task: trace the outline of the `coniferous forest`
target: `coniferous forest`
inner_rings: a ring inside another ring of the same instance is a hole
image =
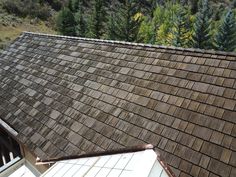
[[[236,52],[236,0],[0,0],[0,50],[10,42],[20,35],[21,31],[32,31],[82,37],[144,43],[151,44],[191,48],[210,49],[224,51],[232,51]]]
[[[190,48],[211,49],[225,51],[236,51],[236,0],[231,1],[221,4],[207,0],[178,0],[174,1],[156,0],[93,0],[89,1],[83,0],[69,0],[59,12],[56,19],[56,27],[60,34],[65,35],[91,38],[116,40],[123,41],[143,43]]]

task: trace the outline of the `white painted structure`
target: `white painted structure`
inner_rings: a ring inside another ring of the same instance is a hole
[[[112,155],[105,155],[93,157],[82,158],[70,160],[65,160],[56,162],[53,166],[46,171],[41,177],[101,177],[167,177],[171,176],[168,171],[164,169],[157,157],[157,154],[151,149],[147,149],[147,150],[129,153],[124,153]]]
[[[11,161],[2,167],[0,169],[0,177],[38,177],[40,176],[40,172],[31,165],[28,161],[23,158],[24,159],[16,158],[15,159]]]

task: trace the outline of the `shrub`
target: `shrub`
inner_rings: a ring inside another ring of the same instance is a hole
[[[4,8],[10,13],[11,13],[15,14],[19,16],[23,16],[23,6],[22,2],[18,0],[12,1],[5,0],[4,2],[3,0],[3,8]]]
[[[43,20],[45,20],[52,15],[50,14],[51,8],[50,10],[49,6],[41,4],[39,2],[32,0],[16,0],[12,1],[6,0],[4,1],[3,2],[3,8],[4,8],[10,13],[14,14],[18,16],[24,17],[28,16],[33,17],[37,17]]]

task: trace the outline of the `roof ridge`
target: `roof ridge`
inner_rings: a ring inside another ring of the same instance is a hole
[[[206,54],[219,55],[223,55],[232,56],[236,57],[236,52],[229,52],[221,51],[209,50],[194,48],[188,48],[169,46],[157,45],[140,43],[130,42],[120,41],[112,40],[108,40],[91,38],[87,38],[70,36],[59,35],[55,34],[41,33],[24,31],[23,30],[22,35],[27,34],[43,36],[54,37],[60,38],[75,39],[84,41],[103,42],[103,43],[118,44],[134,46],[146,47],[153,48],[161,49],[174,50],[188,52],[192,52]]]

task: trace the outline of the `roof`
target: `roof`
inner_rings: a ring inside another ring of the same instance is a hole
[[[55,163],[59,161],[66,160],[70,160],[82,158],[96,157],[111,155],[121,154],[126,153],[132,153],[140,151],[142,151],[150,149],[154,149],[154,146],[151,144],[142,144],[144,145],[140,145],[128,147],[116,149],[107,150],[103,151],[91,152],[80,154],[75,155],[71,156],[67,156],[56,158],[40,159],[39,156],[36,160],[36,165],[51,164]],[[157,153],[159,157],[159,155],[157,152],[156,155]]]
[[[15,158],[10,162],[6,165],[4,169],[1,166],[0,171],[0,177],[37,177],[41,175],[42,174],[25,159],[21,159],[18,157],[16,158]]]
[[[96,155],[97,156],[78,158],[74,159],[70,159],[58,161],[43,174],[42,177],[64,177],[62,176],[69,177],[75,176],[80,177],[124,177],[132,177],[136,176],[143,177],[175,177],[171,173],[162,163],[158,158],[157,154],[151,149],[145,149],[134,152],[121,152],[123,153]]]
[[[101,151],[147,143],[153,144],[177,176],[235,176],[236,172],[236,85],[236,53],[230,53],[157,46],[119,42],[30,33],[24,33],[13,42],[3,53],[0,57],[0,118],[18,132],[17,138],[42,159],[54,158],[94,151]]]

